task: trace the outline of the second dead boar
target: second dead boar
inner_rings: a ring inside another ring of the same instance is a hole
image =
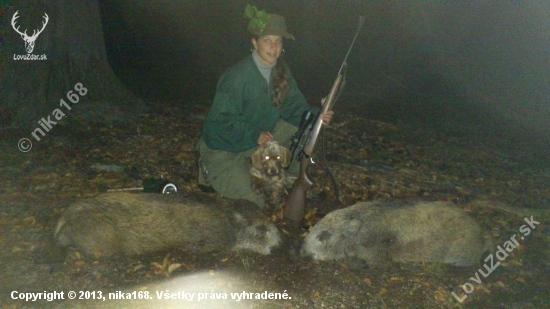
[[[196,253],[205,253],[222,249],[239,249],[268,254],[281,243],[281,236],[274,224],[267,221],[256,205],[248,201],[227,199],[208,196],[201,194],[160,194],[110,193],[77,202],[67,209],[56,226],[54,237],[58,245],[63,248],[73,247],[85,256],[107,258],[121,256],[133,256],[173,248],[177,248]]]
[[[461,266],[469,266],[478,262],[484,253],[490,249],[492,243],[486,239],[478,223],[451,202],[431,202],[416,200],[378,200],[358,204],[332,212],[316,224],[300,246],[299,250],[300,254],[318,260],[348,260],[355,264],[358,260],[370,266],[375,266],[391,262],[436,262]]]

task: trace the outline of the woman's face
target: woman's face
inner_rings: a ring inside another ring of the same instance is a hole
[[[281,54],[283,44],[281,36],[273,35],[266,35],[258,38],[259,39],[252,38],[252,42],[262,62],[267,65],[270,65],[277,61],[277,60]]]

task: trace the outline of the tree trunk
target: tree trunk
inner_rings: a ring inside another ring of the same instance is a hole
[[[3,41],[5,45],[1,55],[4,60],[0,65],[0,108],[10,115],[10,122],[26,123],[39,121],[43,117],[51,114],[55,109],[59,109],[65,114],[70,113],[88,117],[97,117],[99,112],[104,115],[93,121],[101,121],[121,113],[125,108],[141,108],[143,103],[124,87],[115,75],[107,59],[98,1],[67,0],[51,1],[39,1],[23,0],[13,2],[3,15]],[[15,60],[15,58],[28,55],[22,36],[15,31],[10,24],[17,10],[19,18],[15,22],[20,32],[32,35],[35,30],[41,29],[47,13],[49,19],[43,30],[36,39],[36,44],[31,54],[39,57],[45,54],[46,60]],[[80,84],[87,89],[80,91]],[[62,104],[61,98],[67,103]]]

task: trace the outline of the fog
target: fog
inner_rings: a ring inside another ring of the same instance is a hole
[[[366,20],[348,61],[347,87],[334,110],[354,109],[369,118],[390,121],[402,121],[426,125],[441,124],[446,130],[461,124],[467,127],[487,129],[501,139],[518,131],[543,136],[543,149],[547,150],[550,119],[550,1],[391,1],[256,1],[251,3],[270,12],[285,16],[290,34],[294,34],[296,41],[285,41],[285,60],[289,63],[299,85],[311,104],[317,104],[328,92],[353,37],[360,15],[366,15]],[[151,100],[170,101],[187,99],[209,105],[214,93],[216,80],[223,71],[237,61],[249,55],[251,46],[246,30],[247,23],[242,14],[248,1],[198,1],[128,2],[120,0],[102,4],[103,25],[110,62],[119,76],[134,93]]]

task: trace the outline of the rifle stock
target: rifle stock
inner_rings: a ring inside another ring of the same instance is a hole
[[[307,191],[313,184],[307,174],[307,168],[309,165],[309,160],[312,155],[318,139],[319,134],[322,128],[322,120],[321,115],[330,110],[335,102],[343,80],[343,74],[339,74],[334,83],[329,94],[326,99],[321,110],[318,114],[314,125],[311,131],[309,138],[302,151],[303,152],[300,161],[300,170],[298,178],[294,183],[289,194],[284,212],[285,219],[286,218],[293,221],[300,221],[303,217],[305,213],[305,204]]]
[[[302,158],[300,165],[300,174],[298,178],[294,183],[288,196],[287,200],[287,204],[285,208],[284,214],[285,218],[289,219],[293,221],[299,221],[304,215],[305,204],[307,191],[314,183],[310,180],[306,170],[309,163],[307,159]]]

